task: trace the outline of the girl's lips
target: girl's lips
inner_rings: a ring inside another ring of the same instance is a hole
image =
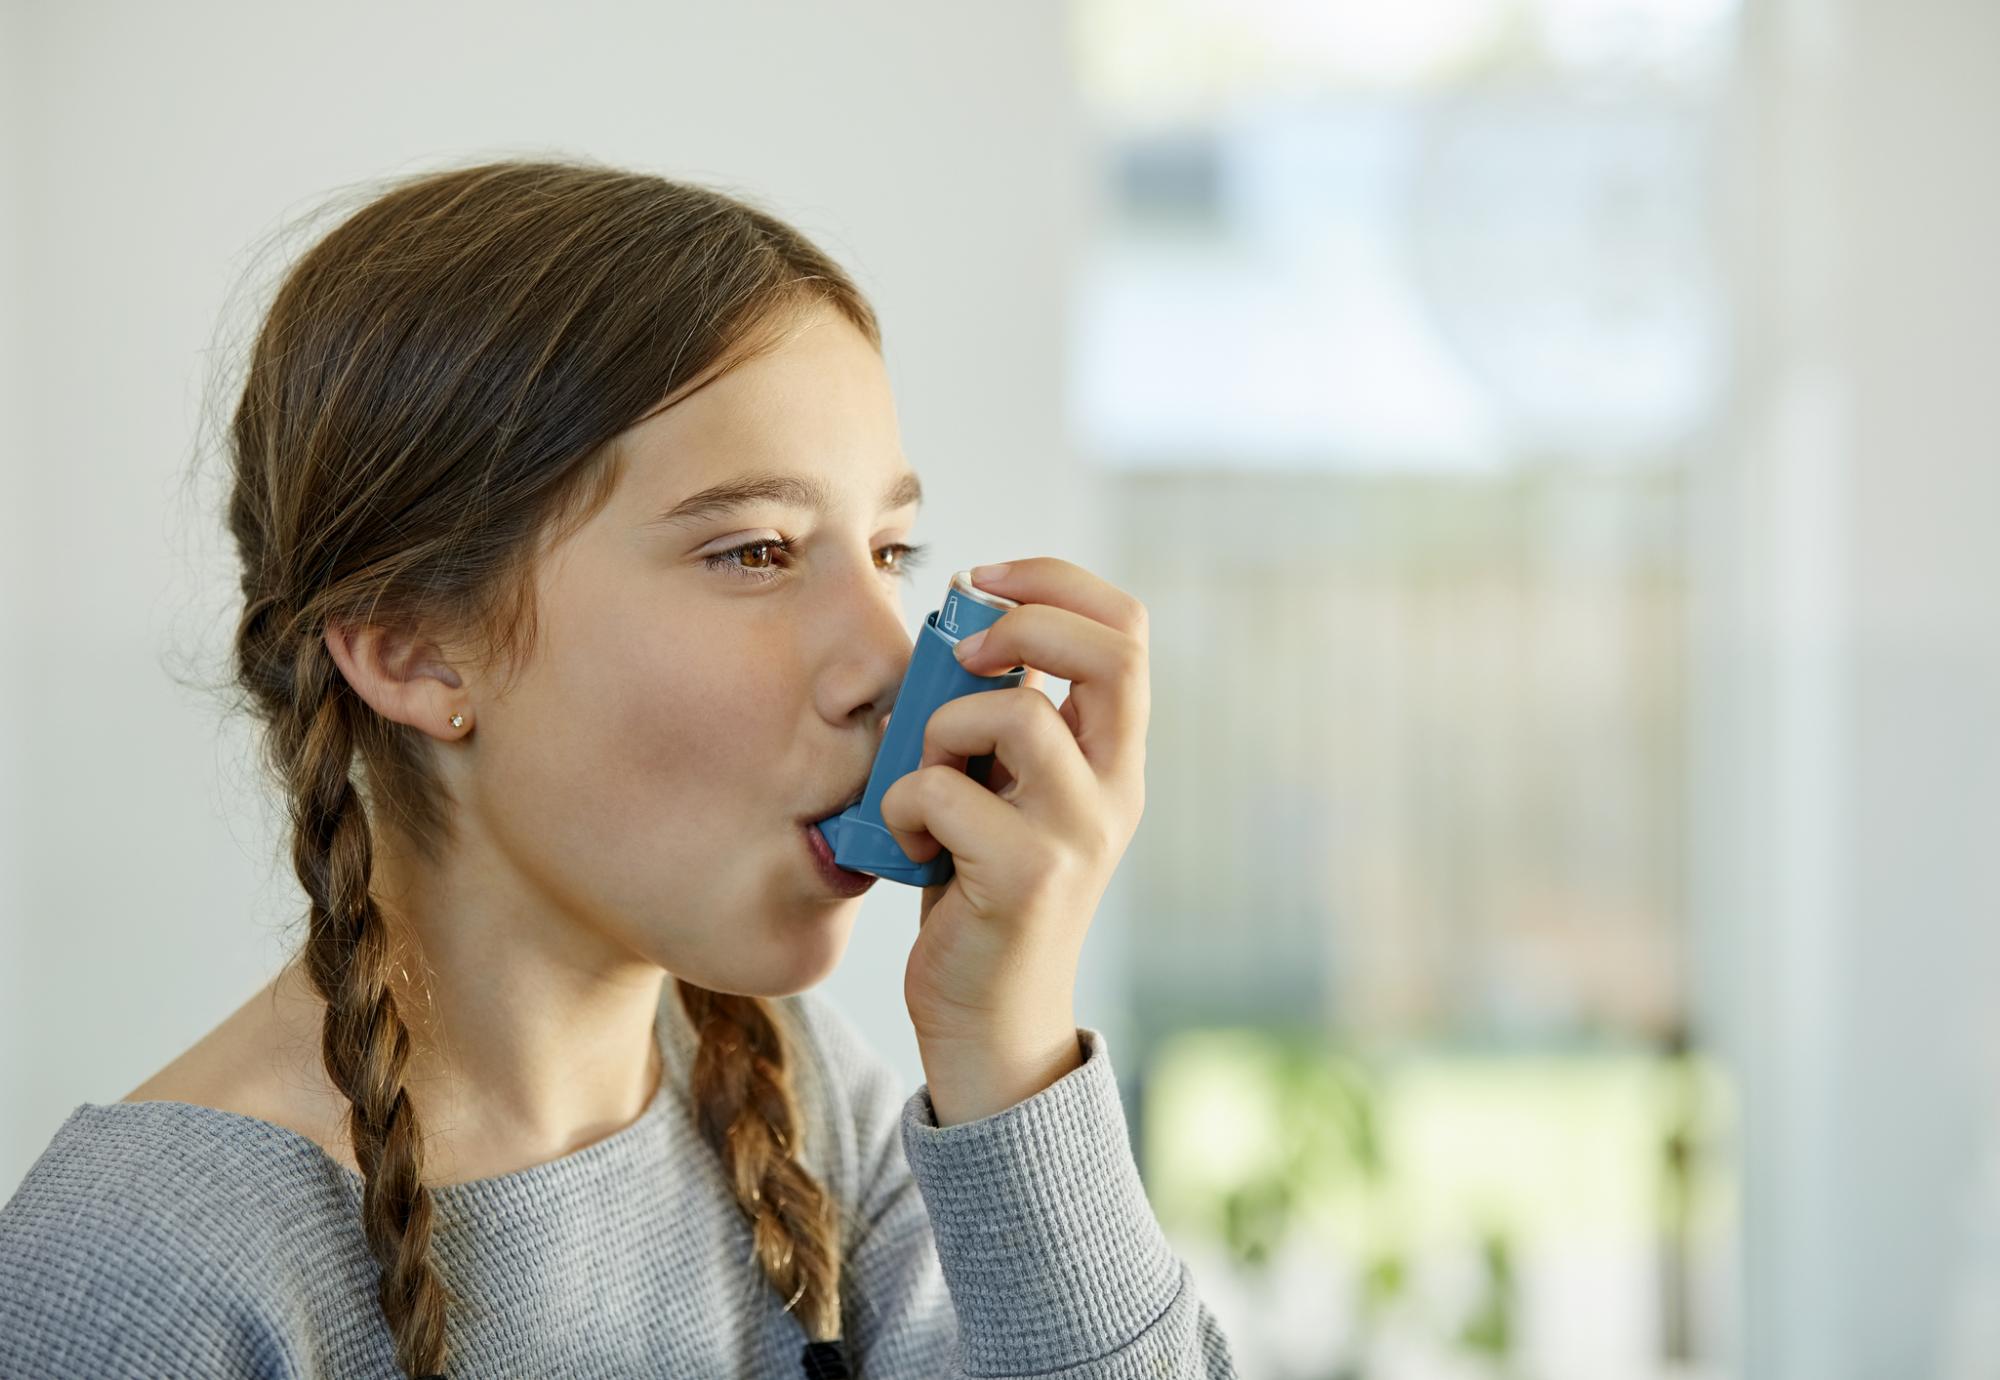
[[[826,885],[841,895],[854,896],[864,893],[879,879],[874,875],[840,867],[834,860],[831,849],[824,836],[814,825],[808,823],[800,826],[805,836],[805,843],[817,871]]]

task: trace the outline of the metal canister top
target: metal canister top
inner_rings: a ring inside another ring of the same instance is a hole
[[[1019,606],[1019,601],[979,589],[973,584],[969,569],[954,573],[941,608],[935,617],[934,627],[953,643],[995,622],[1001,612]]]

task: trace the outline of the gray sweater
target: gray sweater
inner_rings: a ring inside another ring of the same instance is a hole
[[[861,1380],[1028,1375],[1079,1380],[1235,1376],[1227,1342],[1156,1222],[1137,1174],[1103,1034],[1080,1027],[1084,1064],[1034,1096],[982,1120],[938,1128],[925,1084],[906,1098],[893,1071],[826,996],[812,991],[769,1001],[787,1036],[805,1136],[800,1157],[842,1206],[844,1351]],[[179,1101],[78,1105],[0,1212],[0,1377],[130,1377],[387,1378],[399,1375],[358,1216],[362,1180],[308,1138],[264,1120]],[[666,1064],[659,1091],[637,1121],[572,1154],[496,1177],[435,1187],[434,1255],[461,1301],[449,1312],[447,1373],[453,1378],[800,1377],[805,1334],[753,1261],[750,1234],[714,1152],[698,1135],[685,1092],[695,1039],[669,984],[657,1026]]]

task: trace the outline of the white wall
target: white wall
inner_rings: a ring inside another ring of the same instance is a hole
[[[0,1110],[0,1182],[12,1184],[8,1170],[19,1118],[12,1112],[26,1102],[25,1032],[15,1025],[24,994],[22,925],[25,919],[25,829],[28,794],[22,755],[26,735],[13,726],[27,723],[25,697],[30,661],[17,652],[27,646],[24,619],[31,566],[25,510],[25,466],[17,448],[23,436],[25,393],[21,385],[26,343],[23,334],[4,325],[20,319],[25,262],[21,249],[22,203],[13,190],[19,186],[21,142],[10,134],[23,126],[21,18],[14,8],[0,6],[0,137],[0,203]]]
[[[249,250],[275,225],[347,181],[498,154],[575,153],[746,190],[774,204],[852,270],[880,313],[909,456],[926,479],[930,585],[963,565],[1049,551],[1089,562],[1090,509],[1059,424],[1065,282],[1085,224],[1086,166],[1066,65],[1064,10],[1051,0],[996,6],[737,4],[361,4],[333,10],[206,2],[0,6],[0,196],[0,404],[6,584],[4,706],[0,958],[21,990],[0,1009],[0,1189],[10,1190],[77,1102],[116,1100],[240,1003],[279,962],[302,901],[261,798],[243,726],[172,679],[220,672],[234,589],[214,487],[182,496],[212,335]],[[915,1085],[922,1075],[901,1002],[902,967],[915,927],[915,892],[885,884],[865,901],[851,954],[828,988]],[[1109,940],[1087,947],[1078,1019],[1093,1024],[1097,1006]]]
[[[1969,1296],[1960,1286],[1996,1111],[1994,993],[2000,970],[2000,433],[2000,162],[2000,9],[1985,0],[1770,0],[1748,6],[1744,97],[1759,132],[1745,159],[1744,348],[1740,445],[1708,476],[1695,563],[1708,635],[1698,667],[1696,875],[1707,1026],[1741,1075],[1743,1259],[1734,1330],[1741,1374],[1767,1380],[1939,1375],[1962,1312],[2000,1316],[2000,1276]],[[1969,1373],[1992,1374],[1990,1349]]]

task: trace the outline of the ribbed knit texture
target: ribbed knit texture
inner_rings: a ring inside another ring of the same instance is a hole
[[[893,1071],[826,996],[812,991],[770,1001],[787,1036],[805,1136],[801,1157],[842,1206],[844,1342],[855,1376],[870,1380],[1029,1375],[1077,1380],[1235,1376],[1228,1344],[1160,1230],[1139,1181],[1103,1035],[1079,1028],[1084,1064],[1038,1094],[982,1120],[939,1129],[925,1084],[906,1097]],[[358,1216],[362,1180],[307,1138],[267,1121],[176,1101],[78,1105],[0,1212],[0,1378],[165,1377],[393,1380],[399,1373]],[[685,1091],[695,1040],[669,984],[658,1027],[667,1064],[660,1090],[636,1122],[563,1158],[491,1178],[435,1187],[434,1257],[463,1301],[450,1310],[446,1374],[453,1378],[799,1377],[806,1335],[754,1263],[750,1234],[714,1152],[698,1135]]]

